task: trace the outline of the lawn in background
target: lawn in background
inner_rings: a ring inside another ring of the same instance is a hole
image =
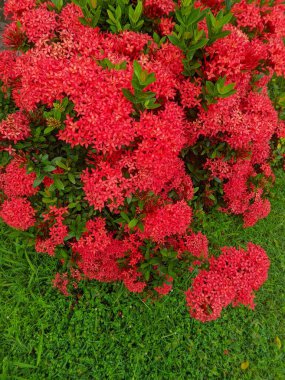
[[[0,380],[29,379],[99,379],[133,380],[178,379],[196,380],[220,379],[285,380],[285,177],[285,173],[278,172],[276,184],[271,196],[272,212],[268,218],[259,222],[255,227],[244,230],[240,219],[217,212],[208,216],[204,223],[205,232],[211,243],[212,251],[222,246],[244,246],[249,241],[259,244],[267,251],[271,261],[269,279],[257,294],[255,312],[246,308],[227,308],[219,320],[204,324],[189,318],[183,292],[190,285],[191,275],[169,295],[156,303],[144,302],[141,296],[129,293],[121,284],[108,285],[95,282],[86,283],[83,296],[77,300],[64,297],[51,287],[51,280],[57,269],[57,261],[45,255],[37,254],[30,248],[24,246],[19,239],[11,239],[8,228],[0,224],[1,303],[0,308],[0,355],[2,363]]]

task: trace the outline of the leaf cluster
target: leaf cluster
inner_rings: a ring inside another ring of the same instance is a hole
[[[155,109],[161,106],[157,101],[155,93],[151,91],[145,91],[146,87],[153,83],[155,80],[155,73],[149,73],[145,70],[143,70],[139,63],[135,59],[133,64],[134,70],[132,81],[133,92],[126,88],[122,89],[124,95],[127,99],[133,103],[133,106],[136,113],[142,112],[146,109],[150,110]]]

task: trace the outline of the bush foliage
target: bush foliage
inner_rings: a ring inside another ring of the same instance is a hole
[[[171,291],[175,278],[193,270],[199,273],[185,294],[190,315],[202,321],[210,321],[219,317],[224,306],[244,304],[254,308],[254,293],[267,278],[269,260],[263,248],[251,243],[245,248],[223,247],[218,258],[208,252],[208,240],[201,230],[201,217],[213,208],[242,217],[244,227],[250,227],[270,213],[269,190],[274,182],[273,165],[283,163],[285,128],[285,94],[284,90],[285,60],[285,5],[280,1],[226,1],[158,0],[133,1],[80,0],[66,1],[6,0],[4,14],[12,20],[2,36],[8,50],[0,53],[1,107],[0,117],[1,161],[1,218],[35,246],[37,252],[57,257],[61,267],[54,280],[54,285],[67,296],[78,292],[78,282],[85,279],[107,282],[122,281],[131,292],[143,292],[146,297],[162,296]]]

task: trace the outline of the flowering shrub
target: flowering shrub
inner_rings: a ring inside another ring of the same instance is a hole
[[[7,224],[34,239],[36,251],[57,257],[62,264],[62,272],[56,274],[54,284],[65,296],[77,292],[78,282],[85,279],[107,282],[120,281],[132,292],[162,295],[169,293],[177,277],[196,268],[199,273],[185,294],[190,315],[202,321],[217,319],[226,305],[246,304],[253,308],[254,293],[266,280],[269,261],[263,249],[249,242],[247,250],[223,247],[221,257],[215,258],[209,253],[207,237],[199,230],[199,215],[213,208],[241,216],[245,227],[252,226],[270,213],[270,203],[266,197],[275,177],[270,166],[283,160],[285,135],[285,103],[282,88],[285,71],[285,6],[278,0],[233,1],[151,0],[139,1],[71,0],[6,0],[4,14],[12,20],[2,38],[8,49],[0,54],[1,101],[6,104],[0,114],[1,168],[0,180],[1,202],[0,216]]]

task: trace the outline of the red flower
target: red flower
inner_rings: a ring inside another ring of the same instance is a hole
[[[264,250],[259,246],[249,243],[246,250],[229,247],[222,248],[222,254],[217,258],[211,258],[209,271],[202,270],[194,280],[192,288],[185,293],[187,303],[191,316],[203,322],[214,320],[220,316],[222,309],[226,307],[230,304],[234,306],[241,304],[247,305],[254,309],[254,295],[253,291],[259,289],[262,284],[266,281],[270,262]]]
[[[184,234],[189,226],[192,220],[192,211],[185,201],[181,201],[175,204],[169,204],[163,207],[161,207],[150,213],[146,215],[144,222],[145,227],[144,232],[144,237],[152,239],[157,242],[163,242],[167,236],[170,236],[178,234]]]
[[[50,206],[49,210],[50,211],[43,215],[44,220],[49,224],[49,236],[46,240],[40,237],[37,237],[35,247],[36,251],[49,254],[52,257],[55,253],[55,248],[59,245],[64,244],[64,239],[68,234],[68,227],[63,223],[64,219],[63,215],[67,213],[67,208],[62,207],[58,208],[54,206]]]
[[[0,188],[4,191],[5,195],[11,198],[14,197],[20,197],[25,196],[29,197],[34,195],[38,192],[38,188],[33,187],[34,180],[36,179],[36,174],[32,173],[28,174],[25,168],[25,162],[21,162],[15,158],[7,165],[3,174],[0,174]]]
[[[70,295],[67,288],[68,284],[69,284],[68,273],[62,273],[64,274],[58,273],[56,273],[56,275],[53,281],[53,286],[59,290],[63,295],[68,296]]]
[[[28,200],[24,198],[13,198],[9,200],[5,200],[1,206],[0,215],[4,222],[10,226],[17,229],[22,230],[26,230],[34,225],[35,221],[35,216],[36,212],[33,208]]]
[[[6,119],[1,122],[0,123],[0,139],[6,139],[11,140],[15,143],[16,143],[21,140],[25,140],[26,138],[30,136],[30,130],[29,121],[25,114],[24,115],[21,111],[17,111],[17,112],[13,114],[9,114]]]

